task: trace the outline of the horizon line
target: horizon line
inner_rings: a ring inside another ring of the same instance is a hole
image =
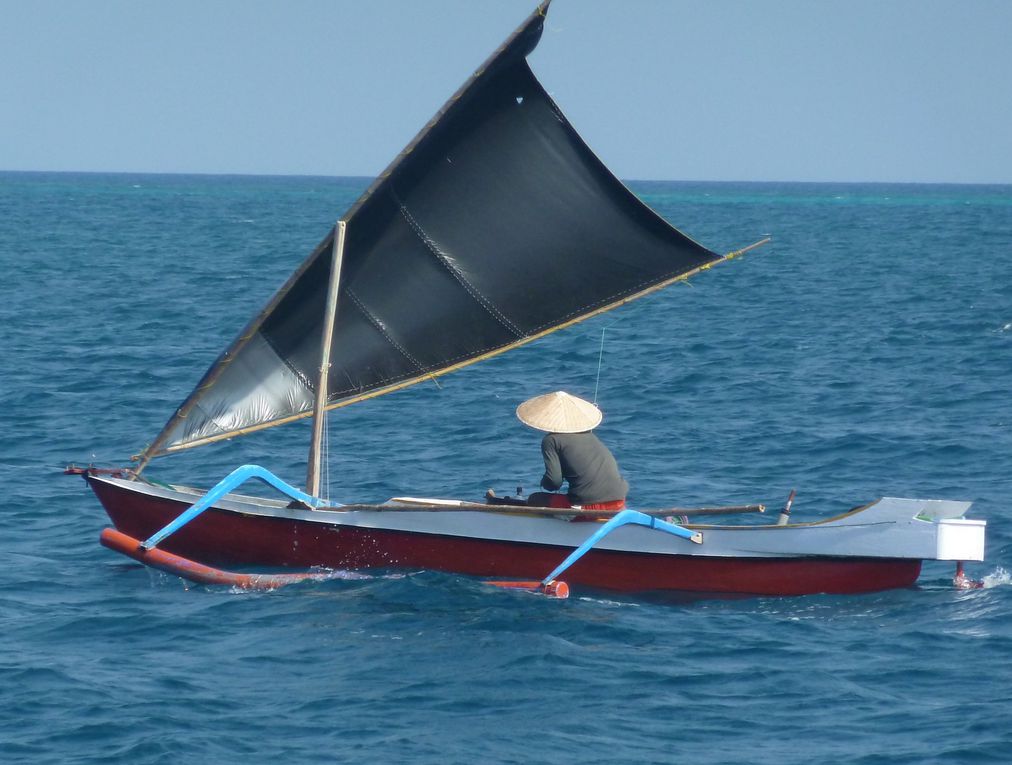
[[[374,180],[377,176],[356,174],[340,175],[317,173],[243,172],[119,170],[78,170],[0,169],[0,175],[74,175],[156,177],[254,178],[299,179],[360,179],[366,182]],[[1012,186],[1012,181],[968,181],[886,180],[806,180],[774,179],[758,180],[754,179],[642,178],[619,178],[624,183],[685,183],[708,184],[763,184],[838,185],[949,186]]]

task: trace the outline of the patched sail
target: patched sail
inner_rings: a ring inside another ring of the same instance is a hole
[[[331,350],[327,408],[332,408],[423,380],[503,351],[658,287],[720,258],[673,228],[628,191],[591,152],[528,68],[526,58],[540,39],[548,3],[543,3],[453,97],[343,218],[347,231]],[[320,365],[322,329],[334,234],[326,238],[210,370],[145,454],[145,458],[275,425],[311,414]]]

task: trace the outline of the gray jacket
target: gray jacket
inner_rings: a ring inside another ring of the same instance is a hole
[[[549,492],[559,490],[564,482],[569,482],[568,494],[574,504],[588,504],[624,500],[628,491],[628,484],[621,476],[615,458],[594,433],[588,432],[569,434],[548,433],[543,439],[542,449],[545,465],[545,472],[540,485]]]

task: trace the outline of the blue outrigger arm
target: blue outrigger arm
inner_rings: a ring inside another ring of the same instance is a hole
[[[702,544],[703,538],[702,532],[694,532],[681,526],[667,522],[634,510],[627,509],[620,512],[603,525],[577,548],[555,569],[543,579],[541,583],[542,587],[546,587],[577,561],[602,539],[614,530],[625,525],[640,525],[666,532],[698,544]]]
[[[319,507],[324,501],[305,493],[284,481],[263,467],[249,464],[237,468],[210,490],[199,500],[167,525],[158,531],[140,545],[143,550],[150,550],[167,537],[181,528],[198,516],[215,502],[242,484],[251,479],[259,479],[284,494],[311,507]]]

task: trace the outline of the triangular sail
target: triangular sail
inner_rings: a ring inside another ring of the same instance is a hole
[[[540,39],[548,3],[543,3],[457,93],[344,217],[347,232],[332,345],[327,406],[332,408],[423,380],[526,342],[712,263],[719,257],[677,231],[637,199],[595,157],[533,75],[525,59]],[[331,233],[220,358],[145,453],[144,459],[312,415],[331,257]]]

